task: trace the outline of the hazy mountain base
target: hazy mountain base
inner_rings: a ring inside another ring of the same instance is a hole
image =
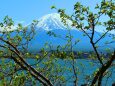
[[[73,52],[69,51],[60,51],[56,50],[46,51],[42,50],[38,52],[36,53],[38,54],[34,53],[37,55],[37,60],[38,59],[44,57],[45,55],[49,57],[55,56],[55,58],[66,59],[67,58],[71,58],[71,57],[75,59],[95,59],[96,61],[97,57],[96,54],[92,51],[88,52],[76,51],[71,51]],[[112,52],[108,52],[106,53],[100,53],[100,55],[102,58],[100,59],[105,59],[109,58],[112,54]],[[35,56],[31,57],[24,57],[27,58],[36,58]],[[31,54],[35,54],[31,52],[30,54],[33,55]]]

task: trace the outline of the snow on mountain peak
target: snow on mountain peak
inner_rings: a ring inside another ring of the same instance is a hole
[[[44,30],[48,31],[57,29],[66,30],[67,28],[68,27],[64,25],[61,20],[60,15],[61,14],[55,13],[50,13],[52,14],[48,14],[44,16],[39,19],[39,22],[37,26],[38,28]],[[70,25],[72,25],[72,22],[70,20],[66,20],[66,22],[68,25],[69,29],[80,31],[78,29],[74,28]],[[96,29],[97,32],[101,32],[101,33],[105,31],[98,29]],[[115,34],[115,30],[113,30],[108,33]],[[105,29],[104,28],[104,30],[105,30]]]
[[[65,25],[64,27],[64,25],[61,21],[60,15],[57,13],[51,13],[53,14],[48,14],[44,16],[39,19],[39,22],[37,26],[39,29],[43,29],[49,31],[50,30],[59,29],[63,29],[63,30],[67,28]],[[72,23],[70,22],[72,21],[67,20],[68,26],[70,27]]]

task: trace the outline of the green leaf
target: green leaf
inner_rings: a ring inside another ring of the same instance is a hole
[[[51,9],[55,9],[56,7],[55,6],[51,6]]]

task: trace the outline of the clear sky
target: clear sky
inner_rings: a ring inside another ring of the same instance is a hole
[[[7,15],[11,17],[16,22],[26,23],[25,24],[31,23],[32,20],[37,19],[38,19],[43,16],[47,14],[56,12],[55,10],[51,10],[50,8],[53,4],[54,5],[58,8],[63,8],[67,9],[67,13],[71,13],[73,10],[73,6],[75,3],[75,2],[79,1],[83,4],[91,7],[92,9],[93,7],[93,6],[101,1],[102,0],[0,0],[0,20],[1,22],[4,17],[5,16]]]

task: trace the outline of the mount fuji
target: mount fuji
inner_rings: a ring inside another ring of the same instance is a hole
[[[58,30],[60,29],[63,30],[66,30],[67,27],[61,22],[61,19],[59,14],[57,13],[51,13],[53,14],[48,14],[44,16],[39,19],[39,22],[37,26],[39,29],[42,29],[47,31],[59,29]],[[67,22],[69,26],[70,29],[71,27],[72,22],[69,20],[67,20]],[[73,28],[72,27],[72,29],[73,29]]]
[[[66,41],[67,34],[71,33],[72,37],[73,37],[72,40],[73,45],[76,41],[76,40],[80,40],[81,41],[77,43],[73,48],[74,51],[85,51],[85,52],[89,51],[93,51],[93,49],[90,43],[90,41],[88,37],[87,36],[83,36],[83,32],[74,28],[71,27],[71,21],[67,20],[68,26],[68,27],[72,29],[68,30],[67,28],[61,21],[60,15],[56,13],[51,13],[53,14],[48,14],[40,18],[38,23],[35,29],[36,33],[35,37],[34,38],[30,43],[30,48],[29,48],[31,52],[39,52],[40,49],[44,47],[45,49],[44,44],[47,43],[48,43],[53,46],[53,50],[55,50],[59,45],[61,46],[65,46],[63,45],[67,44],[67,39]],[[110,35],[109,34],[99,42],[98,43],[97,45],[99,45],[98,51],[99,49],[101,52],[105,52],[107,48],[108,49],[113,50],[115,49],[115,43],[105,45],[105,42],[110,41],[114,41],[110,39],[112,38],[108,36]],[[94,41],[100,37],[99,34],[103,34],[101,32],[97,32],[94,37]],[[57,36],[56,37],[52,36],[50,36],[47,34],[50,30],[51,34],[53,31],[53,35]],[[114,40],[115,42],[115,39]]]
[[[53,14],[48,14],[42,17],[37,21],[39,21],[35,28],[35,34],[34,38],[30,41],[28,50],[31,52],[36,53],[34,52],[38,52],[42,49],[40,48],[46,48],[44,49],[49,50],[51,49],[47,46],[43,46],[46,44],[50,44],[48,45],[52,46],[52,50],[56,50],[58,46],[62,46],[61,47],[65,46],[67,47],[66,45],[68,42],[67,36],[70,35],[72,36],[72,44],[73,46],[74,44],[73,50],[74,51],[85,51],[83,52],[93,51],[93,49],[90,43],[90,41],[88,37],[86,36],[82,36],[84,35],[82,31],[75,28],[71,27],[72,22],[68,20],[66,21],[68,25],[68,27],[65,26],[61,21],[60,15],[57,13],[51,13]],[[107,49],[110,49],[112,52],[115,48],[115,37],[113,40],[109,33],[108,32],[107,36],[100,41],[98,42],[97,46],[100,46],[97,49],[102,52],[106,52]],[[104,34],[101,32],[96,31],[96,34],[94,36],[94,41],[96,41],[99,37],[100,39],[100,34]],[[12,29],[8,29],[8,31],[16,30],[16,28],[14,27],[10,28]],[[113,41],[114,42],[110,44],[106,44],[104,43],[109,41]],[[5,30],[4,29],[3,27],[0,27],[0,30],[1,32]],[[77,42],[75,41],[80,41],[75,45],[74,45]],[[69,50],[68,47],[66,50],[70,51]],[[113,35],[115,35],[114,33]],[[68,29],[69,28],[71,29]],[[48,33],[50,34],[47,34]]]

